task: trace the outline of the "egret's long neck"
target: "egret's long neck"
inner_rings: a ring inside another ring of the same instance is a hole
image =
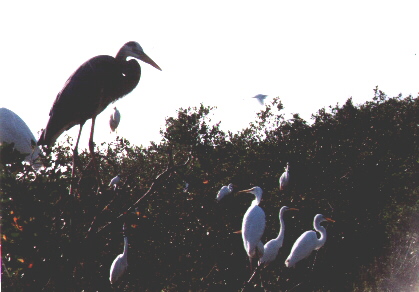
[[[123,256],[126,257],[127,257],[128,247],[128,237],[126,236],[124,236],[124,245]]]
[[[320,224],[316,224],[314,227],[316,231],[320,233],[320,237],[318,241],[318,247],[316,248],[319,248],[324,245],[324,244],[326,240],[327,235],[326,234],[326,229],[322,226]]]
[[[253,204],[258,205],[260,204],[262,197],[261,195],[255,195],[255,201],[254,199]]]
[[[279,216],[280,225],[280,229],[279,234],[278,233],[277,239],[283,238],[284,236],[285,231],[285,227],[283,217],[283,213],[281,212]]]

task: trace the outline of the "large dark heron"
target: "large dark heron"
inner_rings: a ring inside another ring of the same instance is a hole
[[[43,145],[52,146],[61,134],[75,125],[80,124],[80,129],[74,150],[73,161],[73,175],[74,173],[74,157],[78,155],[78,145],[83,125],[88,119],[92,118],[92,123],[89,143],[89,147],[97,174],[98,173],[94,156],[94,149],[93,136],[96,116],[100,113],[111,103],[131,92],[137,85],[140,79],[141,73],[141,68],[138,62],[134,59],[127,60],[128,57],[134,57],[147,63],[160,70],[162,69],[149,57],[144,52],[141,46],[136,42],[131,41],[127,43],[120,49],[115,58],[111,56],[103,55],[97,56],[92,58],[80,66],[70,77],[65,84],[62,90],[58,94],[51,109],[49,121],[38,142],[38,145]]]

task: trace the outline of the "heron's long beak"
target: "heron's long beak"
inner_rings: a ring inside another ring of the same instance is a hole
[[[252,190],[250,189],[245,189],[247,190],[243,190],[236,192],[239,193],[248,193]]]
[[[291,211],[289,210],[294,211],[299,211],[299,209],[295,208],[289,208],[288,211]]]
[[[325,216],[325,220],[329,222],[334,222],[336,221],[330,218],[326,218]]]
[[[138,58],[144,62],[145,62],[151,65],[157,69],[161,71],[163,70],[149,57],[143,52],[140,54],[138,54]]]

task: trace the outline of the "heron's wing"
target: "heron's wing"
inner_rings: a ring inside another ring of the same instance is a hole
[[[50,118],[46,127],[40,139],[39,144],[44,144],[49,145],[53,144],[58,137],[63,132],[78,124],[83,124],[86,120],[91,118],[101,112],[108,105],[103,103],[104,92],[106,92],[111,80],[118,78],[118,66],[115,59],[110,56],[96,56],[83,64],[71,75],[64,85],[63,89],[59,92],[50,111]]]

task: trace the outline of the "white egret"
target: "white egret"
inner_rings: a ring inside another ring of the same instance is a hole
[[[259,94],[255,96],[252,98],[256,98],[262,106],[263,104],[264,106],[264,100],[266,99],[267,95]]]
[[[0,145],[4,144],[2,143],[14,144],[14,148],[22,154],[26,154],[25,160],[31,163],[32,167],[36,170],[42,166],[38,159],[40,150],[38,146],[36,145],[37,141],[29,128],[26,124],[17,114],[10,110],[6,108],[0,108]]]
[[[287,167],[286,165],[285,171],[281,176],[279,180],[280,190],[283,190],[288,186],[290,177],[289,174],[289,164],[287,161]]]
[[[264,247],[264,253],[262,257],[261,257],[259,261],[259,265],[267,266],[276,259],[277,256],[280,248],[282,247],[284,239],[285,229],[283,214],[287,211],[293,210],[298,211],[298,209],[294,208],[290,208],[286,206],[284,206],[280,209],[279,216],[280,226],[280,230],[278,236],[274,239],[272,239],[265,244]]]
[[[116,176],[110,181],[109,186],[113,186],[115,190],[117,187],[117,186],[120,182],[121,178],[119,174]]]
[[[286,267],[294,267],[296,263],[305,258],[309,256],[313,250],[317,250],[321,248],[324,244],[326,240],[326,229],[319,224],[325,221],[335,222],[333,219],[327,218],[320,214],[317,214],[314,218],[313,226],[316,231],[320,233],[320,238],[317,237],[317,233],[312,230],[304,232],[296,241],[293,246],[289,255],[285,262]]]
[[[183,192],[186,192],[184,193],[188,192],[189,184],[190,183],[185,182],[185,187],[183,188]]]
[[[119,125],[121,116],[119,111],[115,106],[114,108],[114,112],[111,114],[109,122],[110,126],[112,132],[114,132],[118,126]]]
[[[229,194],[233,191],[233,185],[231,182],[228,186],[224,186],[220,189],[218,193],[217,192],[216,200],[219,201],[224,197]]]
[[[240,191],[237,193],[251,193],[255,195],[255,200],[252,201],[251,205],[246,212],[243,218],[242,225],[242,235],[244,247],[249,257],[251,271],[252,269],[252,259],[258,259],[262,257],[264,253],[264,246],[262,242],[261,243],[261,238],[264,232],[266,222],[265,218],[265,214],[262,208],[258,206],[261,201],[263,192],[261,188],[257,186],[250,189]]]
[[[127,258],[128,246],[128,236],[127,238],[125,223],[123,226],[124,244],[124,248],[123,253],[118,255],[114,260],[111,266],[110,271],[110,277],[109,279],[111,284],[115,284],[121,277],[127,268],[128,266]]]

